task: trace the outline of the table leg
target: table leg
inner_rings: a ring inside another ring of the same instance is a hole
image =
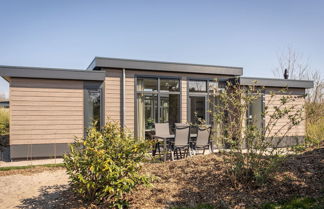
[[[164,159],[164,163],[167,159],[167,143],[166,145],[167,141],[165,137],[164,139],[164,143],[163,147],[164,145],[163,153],[164,151],[164,157],[163,155]]]

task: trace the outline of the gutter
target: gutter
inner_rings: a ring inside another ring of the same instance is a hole
[[[122,126],[123,128],[127,127],[125,125],[125,101],[126,97],[125,92],[125,70],[126,72],[125,68],[123,68],[122,73]]]

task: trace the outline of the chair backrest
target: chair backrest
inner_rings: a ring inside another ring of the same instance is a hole
[[[170,123],[155,123],[155,135],[160,136],[165,136],[170,135],[169,124]]]
[[[183,146],[188,145],[189,141],[190,133],[190,126],[186,125],[188,126],[176,126],[175,129],[175,138],[174,142],[175,146]]]
[[[198,127],[197,135],[197,139],[196,144],[198,146],[203,146],[208,145],[210,137],[211,131],[211,127],[209,126],[205,127]]]

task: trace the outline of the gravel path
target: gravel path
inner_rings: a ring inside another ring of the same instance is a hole
[[[68,186],[68,178],[63,168],[58,170],[44,171],[40,173],[36,173],[24,175],[21,174],[4,176],[0,176],[0,186],[1,190],[0,197],[0,208],[51,208],[51,204],[59,199],[63,192]]]

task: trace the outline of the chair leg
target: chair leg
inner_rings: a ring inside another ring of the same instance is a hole
[[[190,158],[192,156],[191,149],[192,148],[188,147],[188,152]]]
[[[174,150],[171,150],[171,160],[174,161]]]
[[[160,143],[157,144],[157,149],[160,160],[162,160],[161,156],[161,152]]]
[[[205,146],[203,149],[203,155],[205,155]]]

